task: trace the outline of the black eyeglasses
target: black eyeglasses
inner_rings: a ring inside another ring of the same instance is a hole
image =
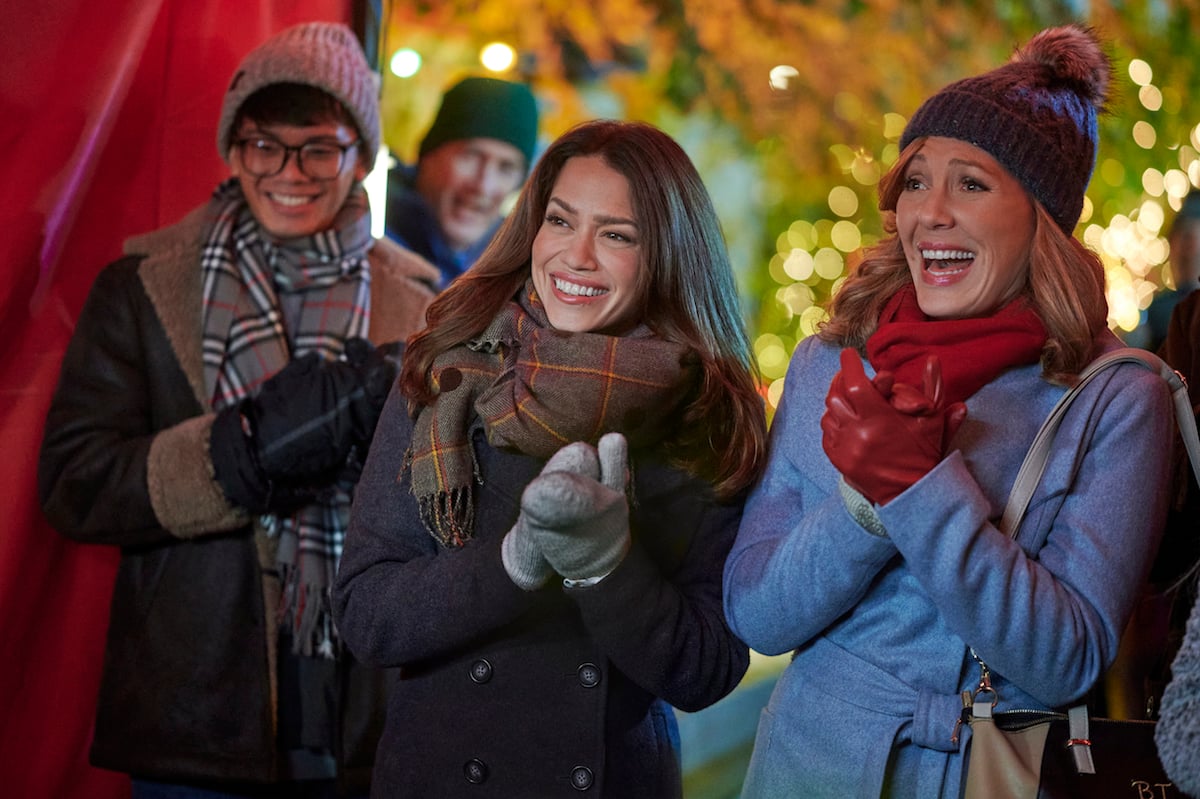
[[[344,145],[324,140],[310,141],[298,146],[287,146],[273,137],[259,135],[236,139],[242,164],[248,172],[257,177],[274,176],[282,171],[291,153],[295,153],[299,170],[310,179],[327,180],[337,177],[342,169],[347,151],[357,146],[361,139]]]

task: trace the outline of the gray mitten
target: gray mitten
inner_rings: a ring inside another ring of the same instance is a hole
[[[516,522],[502,542],[501,557],[506,571],[515,584],[527,591],[535,590],[543,586],[554,572],[544,557],[531,529],[529,520],[522,502],[522,510]],[[548,460],[535,482],[545,476],[555,472],[574,473],[588,476],[594,480],[600,477],[600,465],[596,449],[584,442],[576,442],[563,447]]]
[[[610,432],[600,439],[597,448],[600,470],[598,475],[560,471],[541,475],[527,486],[522,496],[522,513],[546,561],[562,577],[574,580],[604,577],[617,567],[629,549],[630,538],[625,487],[628,476],[627,447],[624,435]]]

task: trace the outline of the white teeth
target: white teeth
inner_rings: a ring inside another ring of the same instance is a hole
[[[274,201],[282,205],[289,206],[297,206],[302,205],[310,201],[309,197],[276,194],[272,194],[271,197]]]
[[[928,260],[967,260],[975,258],[974,253],[963,250],[921,250],[922,257]]]
[[[558,278],[554,278],[554,283],[557,290],[564,293],[576,296],[594,297],[607,293],[607,290],[603,289],[583,286],[565,281]]]

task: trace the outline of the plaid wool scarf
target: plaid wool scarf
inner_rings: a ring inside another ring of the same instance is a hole
[[[699,380],[699,359],[689,347],[660,340],[644,325],[622,337],[590,333],[568,333],[553,329],[529,281],[513,302],[507,304],[478,338],[440,354],[434,361],[430,376],[438,395],[433,403],[419,409],[406,462],[425,528],[443,547],[459,547],[471,538],[474,525],[473,485],[479,477],[468,430],[475,416],[483,420],[490,445],[545,459],[575,440],[595,443],[604,432],[623,432],[633,449],[667,439]]]
[[[360,189],[353,190],[329,229],[308,237],[277,241],[264,232],[251,211],[235,178],[219,185],[211,201],[215,218],[206,236],[201,255],[203,289],[202,350],[206,387],[215,410],[232,405],[251,395],[294,357],[313,352],[334,360],[343,354],[346,339],[368,334],[371,278],[366,254],[372,242],[366,194]],[[349,515],[352,481],[343,481],[324,492],[321,499],[283,518],[269,513],[258,520],[267,535],[277,539],[276,562],[282,585],[279,624],[290,628],[297,653],[333,658],[335,634],[327,595],[342,551]]]

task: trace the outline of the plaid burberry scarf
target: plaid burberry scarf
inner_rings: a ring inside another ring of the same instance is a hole
[[[444,547],[460,547],[471,537],[474,524],[473,484],[479,476],[467,430],[476,415],[484,421],[490,445],[546,459],[564,445],[581,440],[595,443],[604,432],[619,431],[626,436],[632,449],[666,439],[699,379],[699,359],[688,347],[660,340],[644,326],[623,337],[589,333],[567,333],[553,329],[529,281],[524,289],[504,307],[479,338],[440,354],[433,363],[432,379],[438,395],[433,403],[419,410],[406,462],[426,529]]]
[[[246,202],[236,179],[230,179],[217,188],[211,201],[216,216],[205,240],[201,256],[203,291],[203,357],[205,380],[215,410],[231,405],[252,394],[292,358],[312,351],[332,360],[341,356],[347,338],[366,335],[369,321],[370,281],[367,252],[371,243],[369,209],[364,191],[354,190],[329,229],[310,237],[276,241],[262,230]],[[290,626],[297,653],[333,658],[335,634],[327,596],[342,550],[348,519],[352,481],[333,486],[321,499],[284,518],[268,514],[259,520],[266,534],[277,539],[277,563],[282,584],[279,624]],[[290,319],[284,318],[283,307],[294,309]]]

